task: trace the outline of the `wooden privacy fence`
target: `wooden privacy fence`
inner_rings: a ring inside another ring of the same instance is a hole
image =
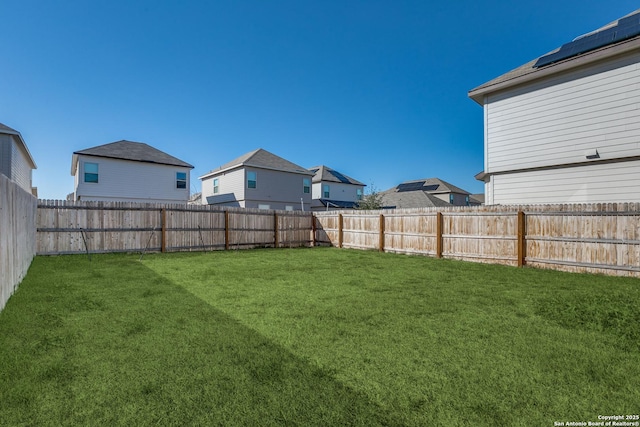
[[[262,247],[312,246],[312,212],[285,211],[197,206],[146,204],[115,202],[72,202],[39,200],[38,204],[37,223],[37,253],[43,255],[88,253],[158,251],[164,252],[238,249]]]
[[[36,218],[36,198],[4,175],[0,173],[0,312],[4,307],[7,301],[24,277],[31,263],[36,251],[36,234],[35,230]]]
[[[345,248],[374,249],[382,251],[427,255],[442,258],[451,258],[479,262],[558,269],[567,271],[600,273],[640,277],[640,204],[632,203],[611,204],[507,206],[492,206],[468,208],[320,212],[315,214],[316,242]]]

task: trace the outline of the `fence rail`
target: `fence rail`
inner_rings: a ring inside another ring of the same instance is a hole
[[[521,266],[525,265],[569,271],[625,275],[640,277],[640,203],[620,203],[616,204],[494,206],[466,208],[424,209],[380,211],[336,211],[315,213],[316,240],[320,244],[328,244],[345,248],[373,249],[382,251],[425,255],[471,261]]]
[[[526,265],[570,271],[640,276],[640,203],[570,205],[490,206],[463,208],[361,211],[300,212],[170,205],[145,205],[126,203],[74,203],[42,200],[38,202],[37,225],[37,254],[80,253],[84,252],[191,251],[300,246],[331,245],[343,248],[367,249],[518,266]]]
[[[228,208],[223,209],[206,206],[190,206],[155,204],[141,204],[117,202],[71,202],[40,200],[38,204],[37,227],[37,253],[41,255],[116,252],[139,252],[143,251],[160,252],[216,250],[262,247],[312,246],[312,216],[311,212],[271,211],[252,209]]]

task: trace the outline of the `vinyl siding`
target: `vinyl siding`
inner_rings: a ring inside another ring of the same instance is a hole
[[[312,199],[319,199],[323,198],[322,191],[323,185],[328,184],[330,187],[330,200],[355,202],[358,201],[357,196],[357,190],[358,188],[364,191],[364,186],[326,181],[312,183]]]
[[[11,152],[11,169],[13,177],[11,178],[21,187],[31,194],[32,182],[32,172],[27,155],[19,148],[18,144],[12,136]]]
[[[32,181],[32,171],[28,157],[19,147],[17,142],[12,135],[0,134],[0,172],[16,183],[27,192],[31,193]]]
[[[201,181],[202,189],[202,204],[216,204],[228,206],[243,207],[239,201],[244,199],[245,177],[244,171],[241,167],[237,169],[206,178]],[[219,193],[214,194],[213,189],[213,181],[215,178],[219,179]]]
[[[247,188],[245,180],[245,207],[250,208],[258,207],[259,204],[268,204],[271,209],[285,209],[286,206],[292,206],[296,210],[301,210],[301,198],[305,206],[305,210],[310,209],[311,198],[311,194],[307,193],[303,193],[303,178],[311,178],[311,176],[287,172],[247,167],[244,171],[246,181],[246,173],[250,171],[255,171],[257,175],[257,185],[255,189]]]
[[[249,167],[242,167],[219,175],[214,175],[202,180],[203,204],[213,204],[223,206],[231,206],[251,208],[257,208],[261,205],[269,205],[269,209],[279,209],[283,210],[288,206],[292,206],[294,210],[301,210],[301,197],[305,206],[305,210],[310,209],[311,195],[303,193],[303,178],[312,176],[279,171]],[[247,174],[250,170],[256,173],[256,188],[247,188]],[[220,193],[213,195],[213,178],[219,178]]]
[[[492,182],[487,184],[487,197],[493,200],[488,200],[486,204],[531,204],[554,203],[589,203],[640,202],[640,160],[612,163],[604,163],[545,170],[541,170],[495,175],[491,177]]]
[[[574,71],[523,87],[517,88],[487,97],[485,107],[485,162],[485,171],[490,173],[584,162],[586,151],[597,149],[601,160],[635,156],[640,156],[640,52],[625,57]],[[498,197],[498,187],[496,182],[496,197]]]
[[[11,180],[11,146],[13,142],[11,136],[6,134],[0,134],[0,172]]]
[[[76,199],[88,201],[122,201],[172,203],[187,203],[190,191],[190,168],[122,160],[80,155],[76,175]],[[84,183],[84,162],[95,163],[99,164],[99,183]],[[176,172],[185,172],[187,176],[187,189],[176,189]]]

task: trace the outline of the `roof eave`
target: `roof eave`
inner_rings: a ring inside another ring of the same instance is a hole
[[[34,159],[29,150],[27,145],[22,136],[19,132],[12,129],[4,129],[0,132],[7,134],[17,137],[18,141],[21,145],[26,155],[32,169],[38,169]]]
[[[640,36],[619,43],[614,45],[605,46],[597,50],[579,55],[541,68],[533,69],[529,72],[523,75],[517,76],[511,79],[502,81],[495,84],[488,85],[484,84],[468,92],[468,96],[481,106],[484,106],[484,99],[486,95],[527,83],[582,66],[640,49]]]
[[[185,162],[185,164],[180,164],[164,162],[159,162],[150,160],[130,159],[114,156],[94,154],[90,154],[79,152],[73,152],[73,156],[75,157],[75,161],[77,162],[77,156],[83,155],[81,156],[96,157],[110,159],[118,160],[135,162],[140,163],[146,163],[177,167],[182,167],[192,169],[194,168],[194,166]],[[72,164],[72,175],[74,171]]]

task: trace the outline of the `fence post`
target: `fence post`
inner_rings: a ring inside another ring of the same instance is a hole
[[[161,252],[164,253],[166,252],[166,232],[167,228],[166,223],[166,209],[162,207],[161,212]]]
[[[385,239],[385,224],[384,215],[380,213],[379,220],[379,250],[380,252],[384,252]]]
[[[316,241],[316,218],[315,214],[311,213],[312,227],[312,247],[315,247],[317,242]]]
[[[436,258],[442,258],[443,246],[443,217],[442,212],[437,212],[436,215]]]
[[[274,248],[278,248],[279,244],[278,231],[278,217],[277,212],[274,212]],[[285,244],[286,246],[286,241]]]
[[[343,215],[339,213],[338,218],[338,247],[342,249],[343,243]]]
[[[525,213],[522,211],[518,211],[517,214],[517,267],[523,267],[526,263],[526,222]]]
[[[224,212],[225,216],[225,250],[229,250],[229,213],[226,209]]]

